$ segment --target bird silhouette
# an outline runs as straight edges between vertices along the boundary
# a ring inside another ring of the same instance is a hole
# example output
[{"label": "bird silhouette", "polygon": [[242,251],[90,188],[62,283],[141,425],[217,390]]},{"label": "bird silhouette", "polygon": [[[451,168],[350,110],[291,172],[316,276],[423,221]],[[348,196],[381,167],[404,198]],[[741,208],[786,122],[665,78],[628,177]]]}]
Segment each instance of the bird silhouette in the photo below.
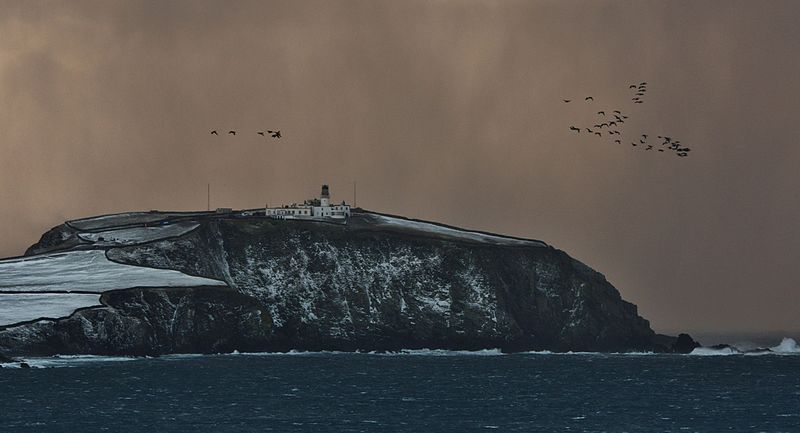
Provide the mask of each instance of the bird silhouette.
[{"label": "bird silhouette", "polygon": [[648,145],[646,149],[644,150],[649,150],[653,148],[653,145]]},{"label": "bird silhouette", "polygon": [[263,136],[266,134],[262,131],[258,131],[257,134],[261,136]]},{"label": "bird silhouette", "polygon": [[586,127],[587,132],[592,133],[593,131],[591,129],[587,128]]},{"label": "bird silhouette", "polygon": [[621,140],[617,139],[613,141],[616,143],[619,144],[621,143]]},{"label": "bird silhouette", "polygon": [[571,127],[570,125],[569,130],[575,131],[579,133],[580,133],[580,129],[576,127],[572,126]]},{"label": "bird silhouette", "polygon": [[563,99],[564,104],[565,103],[567,103],[571,102],[571,100],[565,99]]},{"label": "bird silhouette", "polygon": [[603,135],[599,132],[595,132],[594,134],[598,136],[602,136]]},{"label": "bird silhouette", "polygon": [[633,146],[637,146],[637,144],[633,142],[631,142],[632,147]]},{"label": "bird silhouette", "polygon": [[215,130],[213,130],[209,133],[213,135],[218,135],[218,132]]},{"label": "bird silhouette", "polygon": [[617,123],[615,121],[611,121],[607,123],[610,125],[616,126]]},{"label": "bird silhouette", "polygon": [[630,89],[634,89],[638,86],[635,84],[633,84],[629,86]]},{"label": "bird silhouette", "polygon": [[229,133],[227,134],[236,135],[236,131],[232,130],[231,130],[227,132]]},{"label": "bird silhouette", "polygon": [[642,82],[638,85],[642,86],[646,86],[647,84],[647,82]]},{"label": "bird silhouette", "polygon": [[684,152],[679,152],[677,155],[681,157],[683,157],[688,156],[688,153]]},{"label": "bird silhouette", "polygon": [[647,137],[648,139],[648,135],[646,134],[642,134],[642,137],[646,139]]},{"label": "bird silhouette", "polygon": [[587,96],[585,99],[585,101],[589,101],[589,100],[593,101],[594,100],[592,96]]},{"label": "bird silhouette", "polygon": [[274,131],[269,130],[266,132],[270,133],[273,138],[281,138],[281,134],[280,130]]},{"label": "bird silhouette", "polygon": [[617,114],[621,114],[622,113],[618,110],[614,110],[613,113]]},{"label": "bird silhouette", "polygon": [[596,113],[599,115],[605,115],[605,112],[604,111],[600,111]]},{"label": "bird silhouette", "polygon": [[635,101],[634,102],[634,103],[639,104],[643,103],[643,101],[639,100]]}]

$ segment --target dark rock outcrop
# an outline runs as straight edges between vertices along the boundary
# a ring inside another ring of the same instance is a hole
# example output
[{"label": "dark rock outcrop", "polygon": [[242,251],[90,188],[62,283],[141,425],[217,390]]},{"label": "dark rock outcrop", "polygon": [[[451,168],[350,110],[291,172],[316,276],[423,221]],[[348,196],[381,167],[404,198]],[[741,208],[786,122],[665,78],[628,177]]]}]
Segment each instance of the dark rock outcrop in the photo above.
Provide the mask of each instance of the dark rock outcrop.
[{"label": "dark rock outcrop", "polygon": [[272,326],[271,320],[263,305],[254,299],[228,288],[212,287],[192,288],[152,288],[130,289],[104,293],[100,300],[106,307],[81,310],[66,318],[54,321],[41,321],[0,331],[0,348],[13,348],[14,356],[41,356],[59,354],[136,355],[154,355],[170,353],[207,353],[230,352],[234,350],[261,350],[265,348]]},{"label": "dark rock outcrop", "polygon": [[[191,352],[318,350],[394,350],[414,348],[582,351],[685,351],[693,342],[689,336],[660,340],[632,304],[625,301],[603,275],[558,250],[541,243],[491,244],[430,232],[381,227],[370,213],[356,213],[346,224],[233,216],[196,219],[201,226],[184,236],[107,250],[110,260],[133,265],[180,270],[188,274],[224,280],[230,288],[210,287],[195,288],[133,289],[105,293],[101,300],[105,307],[82,310],[58,321],[44,321],[0,330],[0,353],[22,355],[63,353],[128,354],[134,355]],[[59,249],[58,238],[70,243],[74,233],[68,229],[51,231],[30,252]]]}]

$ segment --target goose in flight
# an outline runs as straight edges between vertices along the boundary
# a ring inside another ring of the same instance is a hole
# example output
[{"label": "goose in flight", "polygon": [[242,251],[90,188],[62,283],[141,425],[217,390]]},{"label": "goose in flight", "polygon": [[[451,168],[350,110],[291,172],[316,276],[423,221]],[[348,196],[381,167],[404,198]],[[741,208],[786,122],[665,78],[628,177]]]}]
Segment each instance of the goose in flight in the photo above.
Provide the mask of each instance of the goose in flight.
[{"label": "goose in flight", "polygon": [[228,130],[228,134],[230,134],[235,136],[236,135],[236,131],[234,130],[230,130],[229,132]]},{"label": "goose in flight", "polygon": [[258,131],[257,134],[261,136],[265,136],[265,133],[262,131]]},{"label": "goose in flight", "polygon": [[269,130],[266,132],[270,133],[273,138],[281,138],[281,134],[280,130],[274,131]]},{"label": "goose in flight", "polygon": [[218,135],[218,132],[215,130],[213,130],[209,133],[213,135]]},{"label": "goose in flight", "polygon": [[603,111],[598,111],[597,114],[600,115],[605,115],[605,112]]},{"label": "goose in flight", "polygon": [[568,103],[572,101],[568,99],[563,99],[564,104],[565,103]]},{"label": "goose in flight", "polygon": [[571,126],[570,125],[569,130],[576,131],[578,133],[580,133],[580,128],[574,127],[575,126]]},{"label": "goose in flight", "polygon": [[602,136],[603,135],[599,132],[595,132],[594,134],[598,136]]},{"label": "goose in flight", "polygon": [[585,101],[591,101],[589,100],[593,101],[594,100],[592,96],[587,96],[585,99]]}]

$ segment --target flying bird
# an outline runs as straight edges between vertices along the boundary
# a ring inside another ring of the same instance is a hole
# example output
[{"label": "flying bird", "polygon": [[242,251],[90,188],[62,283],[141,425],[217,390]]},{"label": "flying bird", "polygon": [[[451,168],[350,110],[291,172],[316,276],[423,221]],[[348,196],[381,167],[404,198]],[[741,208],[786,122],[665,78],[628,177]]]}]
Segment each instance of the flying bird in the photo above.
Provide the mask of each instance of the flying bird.
[{"label": "flying bird", "polygon": [[617,114],[621,114],[622,113],[618,110],[614,110],[613,113]]},{"label": "flying bird", "polygon": [[585,101],[594,100],[592,96],[587,96],[585,99]]},{"label": "flying bird", "polygon": [[263,136],[266,134],[262,131],[258,131],[257,134],[261,136]]},{"label": "flying bird", "polygon": [[619,144],[621,143],[621,140],[617,139],[613,141],[616,143]]},{"label": "flying bird", "polygon": [[599,132],[595,132],[594,134],[598,136],[602,136],[603,135]]},{"label": "flying bird", "polygon": [[229,133],[227,134],[236,135],[236,131],[232,130],[231,130],[227,132]]},{"label": "flying bird", "polygon": [[629,86],[630,89],[634,89],[638,86],[635,84],[633,84]]},{"label": "flying bird", "polygon": [[280,130],[274,131],[269,130],[266,132],[270,133],[273,138],[281,138],[281,134]]},{"label": "flying bird", "polygon": [[213,135],[218,135],[218,132],[215,130],[213,130],[209,133]]},{"label": "flying bird", "polygon": [[568,99],[563,99],[564,104],[565,103],[568,103],[572,101]]},{"label": "flying bird", "polygon": [[600,111],[596,113],[599,115],[605,115],[605,112],[604,111]]},{"label": "flying bird", "polygon": [[572,126],[571,127],[570,125],[569,130],[575,131],[579,133],[580,133],[580,129],[576,127]]}]

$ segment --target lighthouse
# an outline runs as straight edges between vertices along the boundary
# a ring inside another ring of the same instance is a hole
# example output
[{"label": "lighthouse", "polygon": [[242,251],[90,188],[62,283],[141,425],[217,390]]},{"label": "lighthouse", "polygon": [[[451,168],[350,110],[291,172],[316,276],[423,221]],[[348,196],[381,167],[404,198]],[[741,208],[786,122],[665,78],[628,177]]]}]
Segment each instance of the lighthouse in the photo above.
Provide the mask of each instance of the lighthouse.
[{"label": "lighthouse", "polygon": [[323,207],[329,207],[330,205],[330,196],[329,187],[327,184],[323,184],[322,186],[320,198],[320,206]]},{"label": "lighthouse", "polygon": [[280,219],[333,219],[346,220],[350,215],[350,206],[343,201],[339,204],[331,204],[330,197],[330,189],[327,184],[323,184],[321,190],[320,197],[312,199],[306,200],[301,204],[294,203],[290,205],[285,205],[281,207],[265,207],[265,216]]}]

